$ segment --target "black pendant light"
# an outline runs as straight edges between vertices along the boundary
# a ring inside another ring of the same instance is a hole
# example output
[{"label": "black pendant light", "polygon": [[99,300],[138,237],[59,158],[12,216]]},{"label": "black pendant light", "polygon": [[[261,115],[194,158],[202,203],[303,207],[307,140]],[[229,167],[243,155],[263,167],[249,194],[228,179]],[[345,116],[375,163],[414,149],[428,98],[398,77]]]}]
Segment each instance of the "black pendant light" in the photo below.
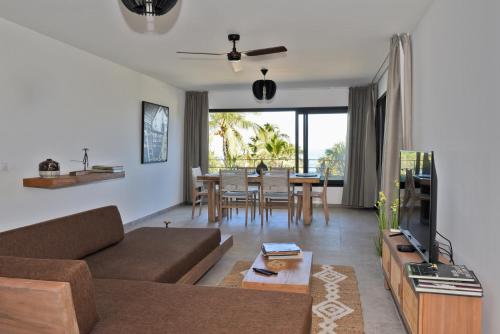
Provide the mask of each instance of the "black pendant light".
[{"label": "black pendant light", "polygon": [[151,16],[160,16],[165,14],[173,8],[176,4],[178,0],[121,0],[124,5],[131,11],[135,13],[140,15]]},{"label": "black pendant light", "polygon": [[271,80],[266,80],[265,77],[268,71],[268,70],[264,68],[260,70],[263,75],[263,80],[258,80],[253,83],[252,88],[253,93],[255,97],[259,100],[271,100],[274,96],[276,92],[277,87],[275,82]]}]

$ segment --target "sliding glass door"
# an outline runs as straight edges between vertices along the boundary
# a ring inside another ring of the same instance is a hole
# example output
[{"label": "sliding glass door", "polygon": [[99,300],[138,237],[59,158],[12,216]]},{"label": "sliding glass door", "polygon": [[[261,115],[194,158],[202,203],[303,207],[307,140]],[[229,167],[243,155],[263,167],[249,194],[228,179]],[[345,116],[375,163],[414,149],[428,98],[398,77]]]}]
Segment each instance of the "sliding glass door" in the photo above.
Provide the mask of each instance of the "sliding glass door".
[{"label": "sliding glass door", "polygon": [[210,171],[215,172],[224,167],[255,167],[262,161],[271,167],[290,167],[301,173],[306,172],[316,172],[322,174],[326,168],[330,169],[329,185],[343,185],[345,164],[347,126],[347,107],[333,107],[325,108],[256,109],[210,110],[209,127],[209,161]]},{"label": "sliding glass door", "polygon": [[333,185],[341,185],[343,182],[345,169],[347,126],[347,108],[329,108],[316,110],[312,109],[303,110],[299,110],[298,125],[302,135],[301,146],[299,145],[303,151],[299,160],[299,170],[306,172],[324,174],[327,167],[330,170],[329,183]]}]

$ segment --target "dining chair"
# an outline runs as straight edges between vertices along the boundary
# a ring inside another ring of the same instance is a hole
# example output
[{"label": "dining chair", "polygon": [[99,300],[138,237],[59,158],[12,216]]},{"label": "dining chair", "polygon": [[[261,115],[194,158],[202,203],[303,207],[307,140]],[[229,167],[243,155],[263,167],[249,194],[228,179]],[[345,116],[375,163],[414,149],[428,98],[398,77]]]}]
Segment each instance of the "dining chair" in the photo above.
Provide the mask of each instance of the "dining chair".
[{"label": "dining chair", "polygon": [[[254,192],[249,191],[248,186],[248,170],[245,168],[240,168],[236,169],[230,169],[226,170],[222,169],[220,171],[219,202],[219,214],[225,209],[241,208],[245,209],[245,226],[247,226],[248,220],[248,209],[254,199]],[[229,219],[229,214],[225,216]]]},{"label": "dining chair", "polygon": [[[249,204],[250,204],[251,214],[251,220],[253,221],[256,217],[256,211],[258,207],[260,211],[260,208],[258,204],[258,200],[260,192],[260,182],[250,182],[249,178],[248,185],[248,191],[250,194],[251,200]],[[229,218],[232,219],[233,209],[231,208],[228,213],[229,214]],[[250,177],[253,169],[249,168],[247,173],[248,177]],[[233,200],[238,201],[238,200],[242,201],[242,198],[235,197]],[[239,213],[239,208],[235,209],[237,216]],[[236,167],[236,169],[247,168],[245,167]]]},{"label": "dining chair", "polygon": [[195,209],[197,204],[199,204],[199,216],[201,216],[203,202],[203,198],[208,196],[208,192],[204,185],[203,181],[198,181],[198,176],[202,176],[202,172],[200,167],[194,167],[191,174],[192,180],[192,219],[194,219]]},{"label": "dining chair", "polygon": [[[283,167],[283,163],[282,161],[280,167],[272,167],[271,166],[270,171],[280,172],[284,173],[288,170],[289,171],[289,175],[293,174],[294,170],[294,168]],[[292,208],[291,215],[292,221],[293,221],[295,213],[295,196],[294,198],[295,190],[295,184],[291,183],[293,184],[290,184],[291,188],[292,202],[291,201]],[[272,208],[270,208],[266,210],[266,215],[271,215],[271,217],[273,212]]]},{"label": "dining chair", "polygon": [[288,225],[289,229],[292,216],[293,200],[292,193],[290,190],[290,185],[289,181],[290,171],[286,168],[274,168],[269,172],[265,173],[262,177],[260,199],[261,225],[263,227],[264,216],[264,212],[266,212],[266,223],[268,220],[268,210],[283,208],[286,208],[288,212]]},{"label": "dining chair", "polygon": [[[320,199],[322,204],[325,221],[327,225],[329,221],[329,212],[327,196],[328,188],[328,182],[330,171],[329,167],[325,170],[322,191],[311,191],[311,199],[318,198]],[[299,191],[294,194],[298,198],[297,205],[297,211],[296,218],[297,216],[297,221],[301,218],[303,205],[303,191]]]}]

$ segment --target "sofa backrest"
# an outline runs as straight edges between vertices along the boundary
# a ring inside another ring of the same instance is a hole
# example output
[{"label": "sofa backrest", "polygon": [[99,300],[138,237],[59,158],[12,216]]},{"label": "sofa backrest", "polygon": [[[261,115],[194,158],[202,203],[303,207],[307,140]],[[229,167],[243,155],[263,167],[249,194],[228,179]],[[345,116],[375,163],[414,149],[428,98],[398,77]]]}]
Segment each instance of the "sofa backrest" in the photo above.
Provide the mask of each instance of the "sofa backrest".
[{"label": "sofa backrest", "polygon": [[0,233],[0,256],[12,256],[34,258],[59,259],[79,259],[119,242],[124,238],[123,225],[117,206],[108,206],[71,215],[35,224]]}]

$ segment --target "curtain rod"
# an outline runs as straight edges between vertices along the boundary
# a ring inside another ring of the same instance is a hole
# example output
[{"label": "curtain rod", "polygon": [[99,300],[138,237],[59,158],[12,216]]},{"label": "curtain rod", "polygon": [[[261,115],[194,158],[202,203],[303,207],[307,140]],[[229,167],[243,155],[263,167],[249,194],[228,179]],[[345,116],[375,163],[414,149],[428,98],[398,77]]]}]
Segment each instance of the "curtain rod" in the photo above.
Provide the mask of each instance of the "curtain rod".
[{"label": "curtain rod", "polygon": [[375,80],[380,73],[382,73],[382,76],[388,68],[388,66],[381,72],[382,69],[386,63],[389,58],[389,54],[391,54],[388,52],[382,63],[379,68],[372,80],[371,82],[372,84],[376,81]]}]

